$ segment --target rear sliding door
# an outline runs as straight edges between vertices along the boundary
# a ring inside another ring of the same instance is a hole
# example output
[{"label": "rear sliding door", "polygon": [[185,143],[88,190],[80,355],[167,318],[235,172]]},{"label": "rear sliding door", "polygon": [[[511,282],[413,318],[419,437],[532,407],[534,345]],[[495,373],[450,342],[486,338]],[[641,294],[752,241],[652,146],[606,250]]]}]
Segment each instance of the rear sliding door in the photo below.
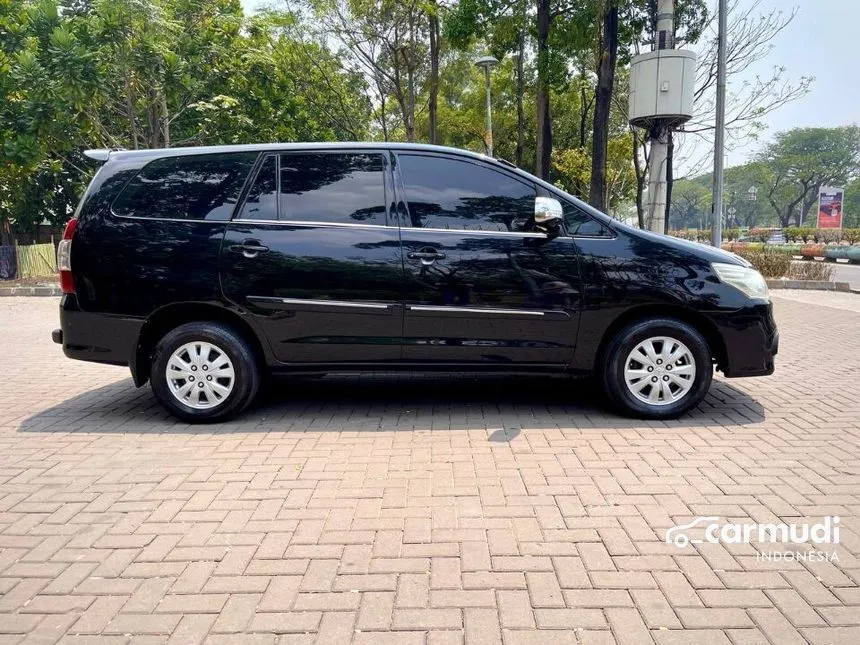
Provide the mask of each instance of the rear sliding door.
[{"label": "rear sliding door", "polygon": [[243,204],[227,227],[221,250],[221,284],[225,297],[248,311],[265,334],[278,361],[292,364],[357,364],[382,361],[398,361],[401,357],[402,307],[400,303],[403,274],[399,234],[390,205],[393,193],[388,172],[389,161],[383,150],[342,150],[271,153],[260,158]]}]

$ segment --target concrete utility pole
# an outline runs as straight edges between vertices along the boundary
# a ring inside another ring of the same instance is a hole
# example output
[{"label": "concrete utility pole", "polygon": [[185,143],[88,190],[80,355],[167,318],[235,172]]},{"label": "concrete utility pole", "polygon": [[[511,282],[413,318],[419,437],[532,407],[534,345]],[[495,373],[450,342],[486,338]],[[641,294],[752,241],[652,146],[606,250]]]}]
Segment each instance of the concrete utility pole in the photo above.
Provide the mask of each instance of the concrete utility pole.
[{"label": "concrete utility pole", "polygon": [[727,0],[719,0],[718,9],[718,53],[716,99],[716,112],[714,152],[712,231],[712,245],[719,249],[722,239],[724,146],[725,120],[726,70],[727,8]]},{"label": "concrete utility pole", "polygon": [[[646,223],[649,230],[664,233],[667,192],[667,165],[670,125],[667,121],[658,120],[653,123],[650,134],[651,144],[648,171],[648,207]],[[674,0],[658,0],[657,5],[655,50],[674,49]]]}]

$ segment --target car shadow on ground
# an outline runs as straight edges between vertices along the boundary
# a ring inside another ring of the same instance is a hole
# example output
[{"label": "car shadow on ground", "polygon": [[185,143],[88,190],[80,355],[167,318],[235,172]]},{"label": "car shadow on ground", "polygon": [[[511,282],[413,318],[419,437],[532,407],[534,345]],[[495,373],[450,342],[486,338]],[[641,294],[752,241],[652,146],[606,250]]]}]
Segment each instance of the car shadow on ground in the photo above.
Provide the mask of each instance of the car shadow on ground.
[{"label": "car shadow on ground", "polygon": [[716,379],[707,398],[693,411],[673,421],[645,421],[627,418],[615,412],[604,400],[594,380],[541,377],[506,377],[496,376],[381,374],[377,375],[282,378],[272,378],[255,405],[233,421],[211,425],[189,425],[172,418],[156,402],[149,387],[136,389],[128,378],[83,393],[25,419],[18,430],[25,432],[268,432],[487,429],[490,441],[508,441],[527,428],[655,428],[719,426],[741,426],[765,420],[764,407],[738,386]]}]

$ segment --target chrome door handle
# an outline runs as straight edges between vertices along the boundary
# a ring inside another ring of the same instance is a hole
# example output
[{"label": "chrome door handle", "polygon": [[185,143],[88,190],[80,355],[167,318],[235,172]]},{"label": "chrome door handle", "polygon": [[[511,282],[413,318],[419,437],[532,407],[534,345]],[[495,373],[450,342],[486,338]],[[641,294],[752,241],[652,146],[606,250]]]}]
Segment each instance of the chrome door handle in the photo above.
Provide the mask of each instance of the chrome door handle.
[{"label": "chrome door handle", "polygon": [[241,252],[245,257],[250,259],[256,257],[260,253],[264,253],[269,251],[269,247],[261,245],[258,240],[245,240],[242,244],[232,245],[229,250],[236,252]]},{"label": "chrome door handle", "polygon": [[443,253],[434,251],[421,251],[417,252],[409,252],[406,256],[410,259],[415,259],[425,261],[434,261],[438,259],[443,259],[447,256]]}]

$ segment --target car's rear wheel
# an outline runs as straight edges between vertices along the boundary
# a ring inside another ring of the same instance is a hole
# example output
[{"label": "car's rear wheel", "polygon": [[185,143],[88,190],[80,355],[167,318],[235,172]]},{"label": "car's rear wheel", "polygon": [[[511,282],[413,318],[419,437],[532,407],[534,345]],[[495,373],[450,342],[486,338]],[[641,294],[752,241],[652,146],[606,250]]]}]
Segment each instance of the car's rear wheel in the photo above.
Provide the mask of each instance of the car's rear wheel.
[{"label": "car's rear wheel", "polygon": [[228,326],[213,322],[195,322],[182,325],[167,333],[157,344],[152,358],[151,385],[156,398],[169,412],[188,422],[215,422],[224,420],[240,412],[254,400],[260,384],[260,372],[253,352],[244,339]]},{"label": "car's rear wheel", "polygon": [[699,404],[706,395],[712,381],[713,369],[710,349],[706,340],[695,328],[681,321],[667,318],[651,318],[634,323],[623,329],[610,341],[604,354],[602,378],[605,392],[611,401],[629,415],[650,419],[664,419],[676,417]]}]

